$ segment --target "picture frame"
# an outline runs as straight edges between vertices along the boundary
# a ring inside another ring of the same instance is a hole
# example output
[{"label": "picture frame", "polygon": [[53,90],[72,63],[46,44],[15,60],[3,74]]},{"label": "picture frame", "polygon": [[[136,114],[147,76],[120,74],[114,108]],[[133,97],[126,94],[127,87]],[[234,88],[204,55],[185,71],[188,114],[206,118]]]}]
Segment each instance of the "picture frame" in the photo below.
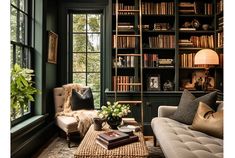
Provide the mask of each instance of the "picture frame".
[{"label": "picture frame", "polygon": [[160,85],[161,87],[160,82],[160,75],[155,75],[157,76],[152,76],[148,77],[148,81],[147,84],[148,82],[147,90],[152,91],[160,91],[161,89]]},{"label": "picture frame", "polygon": [[51,63],[56,64],[57,62],[57,55],[58,39],[58,35],[55,33],[51,31],[48,31],[48,63]]}]

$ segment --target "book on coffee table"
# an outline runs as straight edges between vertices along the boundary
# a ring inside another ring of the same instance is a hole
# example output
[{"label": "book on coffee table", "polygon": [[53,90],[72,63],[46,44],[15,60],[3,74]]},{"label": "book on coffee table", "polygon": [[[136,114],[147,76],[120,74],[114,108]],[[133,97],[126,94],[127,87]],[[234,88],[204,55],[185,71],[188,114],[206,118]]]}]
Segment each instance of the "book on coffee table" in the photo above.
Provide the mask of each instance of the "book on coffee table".
[{"label": "book on coffee table", "polygon": [[117,130],[111,130],[113,131],[103,132],[105,133],[101,133],[97,136],[105,140],[110,143],[116,141],[124,139],[129,137],[129,135],[123,132],[121,132]]},{"label": "book on coffee table", "polygon": [[113,142],[108,142],[102,138],[101,137],[97,137],[96,139],[96,143],[103,147],[104,148],[108,150],[111,149],[122,146],[123,145],[129,144],[135,142],[137,142],[139,140],[138,136],[134,135],[130,136],[127,138],[119,140],[117,140]]}]

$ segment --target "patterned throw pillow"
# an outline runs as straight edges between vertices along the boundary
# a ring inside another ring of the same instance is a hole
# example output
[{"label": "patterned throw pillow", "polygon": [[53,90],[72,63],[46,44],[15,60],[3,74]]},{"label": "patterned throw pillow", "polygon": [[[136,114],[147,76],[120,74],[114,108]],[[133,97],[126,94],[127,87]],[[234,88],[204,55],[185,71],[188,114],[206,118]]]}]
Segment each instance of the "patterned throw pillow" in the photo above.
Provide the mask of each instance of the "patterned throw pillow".
[{"label": "patterned throw pillow", "polygon": [[94,101],[92,92],[90,88],[85,88],[81,93],[76,91],[75,89],[72,89],[72,94],[70,100],[71,105],[71,109],[73,110],[88,109],[86,110],[94,109]]},{"label": "patterned throw pillow", "polygon": [[209,106],[213,108],[213,110],[217,110],[215,108],[217,97],[217,92],[215,91],[207,94],[198,98],[197,98],[187,90],[185,89],[181,97],[180,102],[177,109],[175,113],[168,118],[170,118],[185,124],[191,125],[193,121],[195,115],[199,104],[199,102],[203,102],[207,104]]}]

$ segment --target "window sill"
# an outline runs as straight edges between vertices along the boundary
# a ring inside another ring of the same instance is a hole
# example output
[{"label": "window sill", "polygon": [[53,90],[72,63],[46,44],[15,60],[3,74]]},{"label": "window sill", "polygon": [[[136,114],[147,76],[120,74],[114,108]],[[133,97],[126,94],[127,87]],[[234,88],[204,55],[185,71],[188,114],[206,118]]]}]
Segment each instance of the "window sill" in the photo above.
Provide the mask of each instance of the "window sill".
[{"label": "window sill", "polygon": [[14,137],[18,135],[22,135],[23,133],[28,132],[32,130],[38,126],[42,123],[44,122],[48,115],[49,114],[44,114],[46,115],[37,115],[30,118],[12,127],[10,131],[11,131],[11,137]]}]

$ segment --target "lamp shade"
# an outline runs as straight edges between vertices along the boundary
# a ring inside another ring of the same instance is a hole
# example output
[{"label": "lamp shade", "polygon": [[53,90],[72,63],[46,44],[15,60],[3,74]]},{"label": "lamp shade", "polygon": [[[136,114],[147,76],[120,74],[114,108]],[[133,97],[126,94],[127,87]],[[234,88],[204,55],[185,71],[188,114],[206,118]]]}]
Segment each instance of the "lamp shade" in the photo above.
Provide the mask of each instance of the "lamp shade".
[{"label": "lamp shade", "polygon": [[194,59],[194,64],[197,65],[201,64],[210,65],[218,65],[219,63],[219,59],[218,54],[214,51],[210,49],[203,49],[199,51],[198,51],[195,56]]}]

